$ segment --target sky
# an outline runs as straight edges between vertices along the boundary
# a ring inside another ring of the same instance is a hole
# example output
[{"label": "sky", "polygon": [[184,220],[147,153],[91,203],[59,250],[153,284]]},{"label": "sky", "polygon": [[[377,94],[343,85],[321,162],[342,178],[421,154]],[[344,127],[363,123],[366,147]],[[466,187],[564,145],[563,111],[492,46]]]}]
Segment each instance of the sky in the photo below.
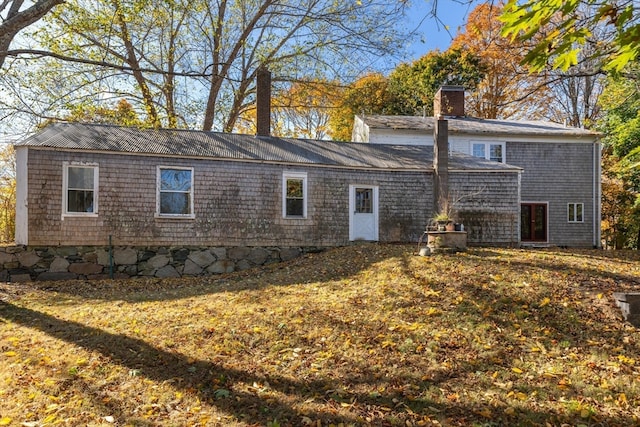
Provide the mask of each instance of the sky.
[{"label": "sky", "polygon": [[409,31],[416,29],[419,36],[414,42],[409,45],[410,56],[412,60],[418,59],[428,52],[437,49],[443,51],[447,49],[458,31],[464,29],[467,16],[479,2],[475,0],[470,2],[465,0],[437,0],[436,18],[431,14],[434,4],[434,0],[414,0],[407,14],[407,27]]},{"label": "sky", "polygon": [[[398,58],[397,63],[404,62],[410,62],[421,57],[430,51],[437,49],[443,51],[447,49],[458,31],[464,28],[467,16],[474,6],[478,4],[480,0],[411,0],[411,4],[406,16],[406,27],[407,34],[414,32],[418,35],[407,45],[407,57]],[[0,143],[12,140],[14,136],[5,134],[2,123],[0,123]],[[436,6],[436,16],[433,16],[434,3]]]}]

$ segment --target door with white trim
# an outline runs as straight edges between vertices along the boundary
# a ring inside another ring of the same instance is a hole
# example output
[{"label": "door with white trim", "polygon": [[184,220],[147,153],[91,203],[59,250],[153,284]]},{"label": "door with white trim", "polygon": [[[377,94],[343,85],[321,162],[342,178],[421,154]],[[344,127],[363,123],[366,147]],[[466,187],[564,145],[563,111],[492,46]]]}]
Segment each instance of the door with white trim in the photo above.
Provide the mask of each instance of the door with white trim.
[{"label": "door with white trim", "polygon": [[378,187],[365,185],[350,185],[349,207],[350,211],[349,232],[351,241],[359,240],[370,241],[378,241]]}]

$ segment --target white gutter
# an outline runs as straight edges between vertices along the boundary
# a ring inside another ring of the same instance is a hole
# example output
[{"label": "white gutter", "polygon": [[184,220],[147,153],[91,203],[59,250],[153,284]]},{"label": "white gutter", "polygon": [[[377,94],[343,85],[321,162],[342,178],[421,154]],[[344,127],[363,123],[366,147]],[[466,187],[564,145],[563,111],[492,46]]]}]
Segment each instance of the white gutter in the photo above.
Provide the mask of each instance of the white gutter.
[{"label": "white gutter", "polygon": [[15,147],[16,161],[16,191],[15,243],[18,245],[27,245],[29,241],[28,231],[28,155],[29,147]]}]

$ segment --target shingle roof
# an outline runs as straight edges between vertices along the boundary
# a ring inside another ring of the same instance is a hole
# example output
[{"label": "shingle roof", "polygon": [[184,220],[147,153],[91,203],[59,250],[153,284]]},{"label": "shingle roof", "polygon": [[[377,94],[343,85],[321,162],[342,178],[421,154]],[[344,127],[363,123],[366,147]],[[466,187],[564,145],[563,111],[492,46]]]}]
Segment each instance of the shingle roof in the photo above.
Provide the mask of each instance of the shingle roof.
[{"label": "shingle roof", "polygon": [[[549,136],[598,137],[599,133],[584,129],[566,126],[552,122],[540,121],[482,119],[467,117],[459,117],[451,118],[447,117],[449,133],[474,134],[489,134],[523,136]],[[372,115],[359,117],[371,128],[380,129],[399,129],[433,131],[435,119],[433,117]]]},{"label": "shingle roof", "polygon": [[[317,165],[354,168],[431,170],[433,159],[433,146],[392,145],[340,142],[272,137],[259,137],[248,135],[185,130],[147,129],[106,125],[70,123],[56,123],[15,145],[22,146],[68,150],[99,151],[148,155],[224,159],[228,160]],[[456,153],[451,156],[450,165],[451,169],[470,170],[520,170],[510,166]]]}]

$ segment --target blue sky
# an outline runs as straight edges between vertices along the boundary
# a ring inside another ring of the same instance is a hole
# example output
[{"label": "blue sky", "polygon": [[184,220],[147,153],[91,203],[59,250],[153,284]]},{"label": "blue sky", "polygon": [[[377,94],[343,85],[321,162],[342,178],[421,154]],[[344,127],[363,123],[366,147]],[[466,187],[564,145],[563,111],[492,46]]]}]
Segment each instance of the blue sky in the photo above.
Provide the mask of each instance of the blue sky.
[{"label": "blue sky", "polygon": [[437,18],[433,17],[431,13],[435,0],[415,0],[407,13],[407,30],[417,29],[419,36],[417,40],[409,46],[412,60],[418,59],[426,53],[432,50],[438,49],[442,51],[448,48],[452,39],[457,33],[459,29],[463,29],[468,14],[480,1],[452,0],[437,0]]}]

